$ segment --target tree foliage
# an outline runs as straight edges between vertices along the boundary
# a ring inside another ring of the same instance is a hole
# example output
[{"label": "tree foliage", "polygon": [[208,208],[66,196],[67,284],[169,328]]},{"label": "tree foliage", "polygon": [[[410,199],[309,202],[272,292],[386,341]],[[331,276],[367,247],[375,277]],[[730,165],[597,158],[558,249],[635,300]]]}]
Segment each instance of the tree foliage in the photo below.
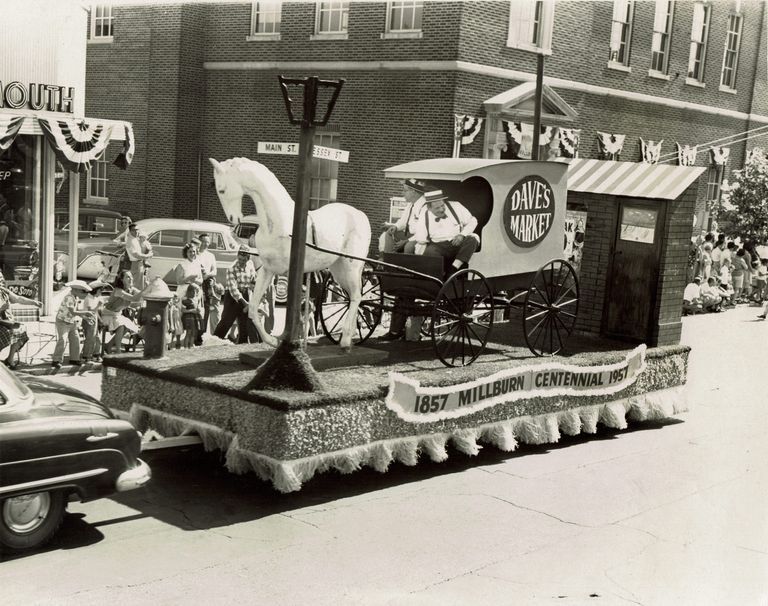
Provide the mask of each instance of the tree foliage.
[{"label": "tree foliage", "polygon": [[733,180],[727,193],[723,198],[717,217],[719,226],[731,236],[763,243],[768,239],[768,159],[764,151],[760,148],[756,148],[749,153],[743,169],[733,171]]}]

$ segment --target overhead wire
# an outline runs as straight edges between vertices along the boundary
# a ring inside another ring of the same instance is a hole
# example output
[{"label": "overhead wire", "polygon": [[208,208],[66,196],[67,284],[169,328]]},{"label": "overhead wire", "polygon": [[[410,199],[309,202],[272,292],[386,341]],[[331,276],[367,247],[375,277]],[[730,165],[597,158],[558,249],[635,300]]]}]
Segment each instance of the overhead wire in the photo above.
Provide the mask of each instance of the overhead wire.
[{"label": "overhead wire", "polygon": [[[768,134],[768,125],[763,126],[730,135],[692,146],[690,147],[703,148],[700,152],[697,149],[697,154],[707,150],[705,149],[712,146],[717,143],[723,142],[723,145],[728,144],[733,144],[745,141],[754,137]],[[677,155],[677,152],[669,152],[660,156],[659,160],[660,164],[664,158],[676,159]],[[766,131],[749,137],[732,141],[726,141],[729,139],[750,133],[755,133],[758,131]]]},{"label": "overhead wire", "polygon": [[[727,142],[729,145],[743,142],[751,139],[768,135],[768,131],[747,136],[741,139],[736,140]],[[677,151],[672,154],[665,154],[665,156],[672,156],[664,160],[660,160],[656,163],[666,163],[675,161],[677,156]],[[705,149],[697,150],[697,154],[708,151]],[[749,130],[744,132],[750,132]]]}]

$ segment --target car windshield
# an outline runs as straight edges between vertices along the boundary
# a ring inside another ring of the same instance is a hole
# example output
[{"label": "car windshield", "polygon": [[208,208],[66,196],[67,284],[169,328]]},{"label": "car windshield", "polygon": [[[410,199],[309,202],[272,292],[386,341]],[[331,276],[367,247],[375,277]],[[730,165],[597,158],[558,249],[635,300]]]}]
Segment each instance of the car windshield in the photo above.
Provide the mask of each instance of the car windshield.
[{"label": "car windshield", "polygon": [[0,364],[0,390],[6,402],[11,402],[28,397],[32,394],[28,387],[21,382],[12,371],[8,369],[5,365]]}]

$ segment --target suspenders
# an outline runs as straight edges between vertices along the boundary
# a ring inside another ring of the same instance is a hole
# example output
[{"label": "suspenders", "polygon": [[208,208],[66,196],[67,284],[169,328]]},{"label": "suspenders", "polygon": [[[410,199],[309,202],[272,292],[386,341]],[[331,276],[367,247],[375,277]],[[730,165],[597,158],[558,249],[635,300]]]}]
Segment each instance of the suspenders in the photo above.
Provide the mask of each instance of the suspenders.
[{"label": "suspenders", "polygon": [[[450,211],[460,228],[462,227],[462,225],[455,210],[451,205],[449,201],[446,200],[445,203],[446,208]],[[428,241],[432,242],[430,231],[429,222],[429,212],[425,210],[425,216],[426,226]]]}]

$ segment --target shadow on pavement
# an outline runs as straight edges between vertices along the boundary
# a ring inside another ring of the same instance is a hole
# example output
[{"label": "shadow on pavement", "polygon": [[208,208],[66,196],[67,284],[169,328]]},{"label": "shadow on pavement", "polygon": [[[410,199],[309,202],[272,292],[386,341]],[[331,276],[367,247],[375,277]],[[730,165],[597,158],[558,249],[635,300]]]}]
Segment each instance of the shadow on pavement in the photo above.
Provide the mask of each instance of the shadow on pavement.
[{"label": "shadow on pavement", "polygon": [[653,431],[684,421],[669,419],[662,422],[637,423],[622,431],[599,427],[597,434],[583,434],[573,437],[563,436],[559,443],[536,446],[522,445],[514,452],[505,453],[488,444],[475,458],[449,448],[449,459],[442,463],[434,463],[422,454],[417,466],[409,467],[394,462],[384,474],[366,467],[347,476],[334,471],[314,476],[299,492],[287,494],[276,493],[269,482],[261,481],[255,474],[233,475],[225,469],[221,453],[205,453],[199,446],[146,452],[144,457],[153,469],[153,479],[145,488],[111,497],[116,501],[148,516],[185,530],[198,530],[222,527],[381,490],[391,487],[424,481],[445,475],[463,472],[473,468],[503,464],[522,456],[545,455],[549,452],[597,440],[620,439],[620,435],[637,431]]},{"label": "shadow on pavement", "polygon": [[0,562],[3,562],[22,559],[30,556],[53,551],[75,549],[98,543],[104,539],[104,535],[96,528],[97,524],[89,524],[85,519],[85,515],[81,513],[66,513],[60,528],[51,541],[41,548],[17,553],[5,553],[0,550]]}]

